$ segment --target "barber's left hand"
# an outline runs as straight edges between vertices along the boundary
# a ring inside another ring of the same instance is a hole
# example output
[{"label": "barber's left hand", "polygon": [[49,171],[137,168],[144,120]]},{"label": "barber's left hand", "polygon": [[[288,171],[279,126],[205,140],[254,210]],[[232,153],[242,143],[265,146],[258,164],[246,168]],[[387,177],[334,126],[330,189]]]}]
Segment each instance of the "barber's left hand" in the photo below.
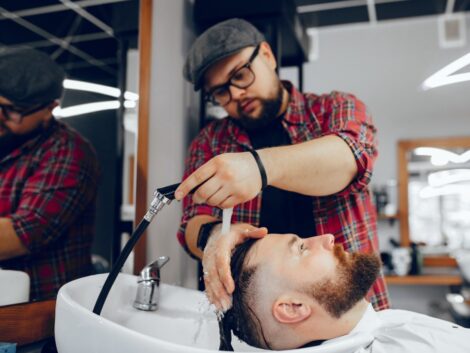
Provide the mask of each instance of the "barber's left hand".
[{"label": "barber's left hand", "polygon": [[216,156],[207,162],[195,171],[180,184],[175,193],[175,198],[179,200],[183,199],[190,191],[197,187],[193,197],[194,202],[198,203],[202,203],[223,208],[229,208],[253,199],[260,192],[262,184],[261,177],[256,161],[250,152],[242,152],[240,153],[227,153]]}]

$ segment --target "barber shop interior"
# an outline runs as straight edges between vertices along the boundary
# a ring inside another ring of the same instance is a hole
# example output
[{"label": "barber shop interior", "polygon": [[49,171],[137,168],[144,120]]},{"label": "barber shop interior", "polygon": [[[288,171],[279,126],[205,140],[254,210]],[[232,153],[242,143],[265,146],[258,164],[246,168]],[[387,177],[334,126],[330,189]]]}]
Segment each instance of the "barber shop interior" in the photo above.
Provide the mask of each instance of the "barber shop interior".
[{"label": "barber shop interior", "polygon": [[287,351],[293,353],[353,353],[470,352],[470,0],[0,0],[0,353],[183,353]]}]

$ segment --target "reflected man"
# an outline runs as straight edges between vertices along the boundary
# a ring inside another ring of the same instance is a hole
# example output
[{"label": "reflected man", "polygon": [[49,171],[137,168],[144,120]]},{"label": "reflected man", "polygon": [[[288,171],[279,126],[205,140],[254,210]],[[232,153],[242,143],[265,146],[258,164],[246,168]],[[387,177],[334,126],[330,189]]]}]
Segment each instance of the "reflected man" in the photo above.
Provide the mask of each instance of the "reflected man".
[{"label": "reflected man", "polygon": [[0,268],[26,271],[31,279],[30,299],[42,299],[55,296],[61,285],[73,279],[90,274],[91,270],[91,247],[94,229],[94,214],[98,174],[98,164],[95,152],[91,145],[75,131],[53,118],[52,111],[62,96],[64,74],[61,68],[43,53],[30,49],[7,49],[0,52]]}]

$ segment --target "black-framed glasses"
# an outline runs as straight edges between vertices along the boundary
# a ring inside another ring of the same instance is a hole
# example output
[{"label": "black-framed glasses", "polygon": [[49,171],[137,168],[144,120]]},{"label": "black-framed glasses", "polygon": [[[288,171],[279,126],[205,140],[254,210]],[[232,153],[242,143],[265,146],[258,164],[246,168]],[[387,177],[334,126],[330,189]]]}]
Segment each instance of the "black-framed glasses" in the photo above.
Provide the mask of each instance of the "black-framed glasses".
[{"label": "black-framed glasses", "polygon": [[214,104],[224,106],[228,104],[232,99],[230,90],[230,86],[233,86],[242,89],[248,88],[254,81],[256,77],[251,67],[252,63],[258,54],[261,45],[258,45],[250,57],[247,63],[238,69],[232,74],[227,82],[221,85],[217,85],[209,90],[206,95],[206,99]]},{"label": "black-framed glasses", "polygon": [[47,107],[50,103],[49,101],[48,103],[42,104],[38,106],[28,109],[21,109],[16,107],[12,105],[6,105],[0,104],[0,111],[7,121],[10,121],[20,125],[24,117],[30,115],[39,111]]}]

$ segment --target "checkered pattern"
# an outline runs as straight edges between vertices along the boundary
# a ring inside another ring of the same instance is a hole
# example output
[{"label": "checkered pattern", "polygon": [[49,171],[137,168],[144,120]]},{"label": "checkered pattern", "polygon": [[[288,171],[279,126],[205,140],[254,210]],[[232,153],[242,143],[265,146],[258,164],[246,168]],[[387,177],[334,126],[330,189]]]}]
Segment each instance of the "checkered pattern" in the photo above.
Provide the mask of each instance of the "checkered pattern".
[{"label": "checkered pattern", "polygon": [[79,134],[60,122],[54,120],[47,132],[29,141],[0,160],[0,216],[11,219],[15,231],[22,242],[29,250],[30,254],[0,262],[0,268],[26,271],[31,276],[31,299],[41,299],[54,296],[62,284],[79,277],[89,274],[91,269],[91,247],[94,228],[94,215],[98,166],[96,155],[92,147]]},{"label": "checkered pattern", "polygon": [[[313,207],[313,218],[316,225],[316,234],[334,234],[337,243],[342,243],[346,251],[355,252],[378,252],[378,244],[376,224],[376,214],[367,185],[371,179],[374,162],[377,156],[375,135],[376,130],[364,104],[352,95],[335,91],[325,95],[301,94],[289,82],[283,82],[290,93],[290,102],[282,123],[288,133],[293,145],[328,135],[336,135],[343,139],[350,147],[356,160],[358,172],[356,177],[347,188],[336,194],[324,197],[312,197]],[[222,153],[248,151],[251,147],[249,137],[230,117],[211,123],[201,131],[191,144],[186,162],[185,178],[213,157]],[[187,222],[196,215],[211,215],[221,219],[221,212],[220,208],[194,204],[190,194],[183,200],[183,216],[177,236],[180,243],[188,251],[184,235]],[[262,192],[257,197],[250,201],[234,207],[233,222],[244,222],[259,226]],[[373,285],[368,297],[377,310],[389,308],[388,295],[383,275]]]}]

